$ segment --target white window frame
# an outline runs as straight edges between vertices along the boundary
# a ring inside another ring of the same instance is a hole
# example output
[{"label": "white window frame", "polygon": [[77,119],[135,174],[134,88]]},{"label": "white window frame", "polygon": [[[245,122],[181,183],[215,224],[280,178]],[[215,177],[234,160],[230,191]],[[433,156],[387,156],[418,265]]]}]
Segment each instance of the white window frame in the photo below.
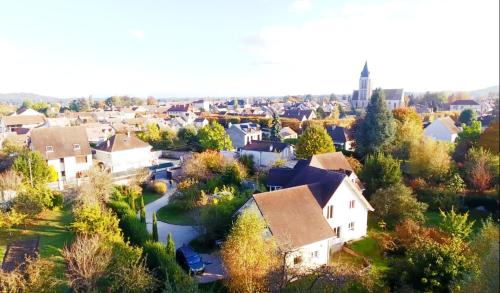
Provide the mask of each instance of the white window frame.
[{"label": "white window frame", "polygon": [[49,145],[47,145],[46,148],[46,152],[54,152],[54,150],[53,146]]},{"label": "white window frame", "polygon": [[326,218],[329,219],[333,218],[334,212],[334,207],[333,205],[329,205],[328,207],[327,205],[327,213]]},{"label": "white window frame", "polygon": [[350,200],[349,203],[349,209],[354,209],[355,207],[355,200]]},{"label": "white window frame", "polygon": [[349,230],[354,231],[355,227],[355,222],[349,222],[348,227]]}]

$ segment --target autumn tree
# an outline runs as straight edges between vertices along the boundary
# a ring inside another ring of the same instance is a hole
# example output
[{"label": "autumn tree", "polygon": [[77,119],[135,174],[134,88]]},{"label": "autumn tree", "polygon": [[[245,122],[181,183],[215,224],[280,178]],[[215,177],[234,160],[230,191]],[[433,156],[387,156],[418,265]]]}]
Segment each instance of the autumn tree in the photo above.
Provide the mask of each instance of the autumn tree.
[{"label": "autumn tree", "polygon": [[324,153],[335,152],[335,147],[334,147],[332,139],[327,132],[324,127],[317,125],[313,124],[306,129],[303,134],[299,137],[297,145],[296,156],[299,159],[305,159],[310,157],[316,154],[320,154]]},{"label": "autumn tree", "polygon": [[215,121],[212,121],[210,124],[205,126],[199,130],[198,135],[198,140],[202,149],[205,150],[214,150],[218,151],[223,150],[229,150],[233,149],[230,137],[225,131],[222,125]]},{"label": "autumn tree", "polygon": [[26,184],[30,185],[32,187],[40,186],[52,181],[52,176],[48,165],[46,161],[39,152],[32,151],[25,148],[14,161],[13,164],[13,169],[17,172],[21,173]]},{"label": "autumn tree", "polygon": [[148,96],[146,101],[147,105],[157,105],[157,99],[156,101],[155,97],[151,96]]},{"label": "autumn tree", "polygon": [[400,165],[398,161],[389,155],[385,155],[381,152],[376,154],[370,155],[366,158],[363,168],[361,169],[360,178],[364,183],[366,188],[365,192],[369,196],[376,192],[380,188],[385,188],[397,183],[401,182],[401,174]]},{"label": "autumn tree", "polygon": [[483,149],[487,149],[490,151],[495,154],[500,152],[500,123],[497,121],[493,123],[481,134],[478,142],[478,146],[485,148]]},{"label": "autumn tree", "polygon": [[416,197],[412,192],[412,190],[401,183],[396,183],[396,184],[379,189],[374,193],[370,202],[374,208],[374,215],[377,220],[386,223],[388,228],[392,229],[395,225],[404,221],[405,220],[410,219],[417,222],[423,222],[424,218],[424,213],[427,208],[427,204],[419,202]]},{"label": "autumn tree", "polygon": [[429,138],[425,138],[418,143],[414,145],[410,148],[408,166],[408,173],[415,178],[419,177],[427,179],[436,179],[443,178],[449,171],[451,164],[451,158],[449,154],[450,148],[451,147],[449,143],[437,141]]},{"label": "autumn tree", "polygon": [[265,224],[261,217],[255,213],[247,212],[243,212],[238,218],[222,247],[221,251],[221,255],[224,266],[227,270],[228,276],[226,283],[231,292],[248,292],[246,293],[265,291],[267,288],[266,283],[266,278],[276,264],[275,249],[272,239],[265,239],[263,232],[265,228]]},{"label": "autumn tree", "polygon": [[466,156],[465,167],[465,171],[467,175],[468,182],[474,189],[482,192],[490,187],[496,181],[498,181],[499,173],[499,156],[493,154],[487,150],[480,147],[478,148],[472,147],[468,152]]},{"label": "autumn tree", "polygon": [[370,102],[368,105],[365,116],[361,122],[356,132],[356,143],[357,151],[360,155],[364,156],[368,154],[389,150],[393,142],[395,133],[396,126],[392,114],[387,106],[383,90],[377,88],[372,95]]},{"label": "autumn tree", "polygon": [[393,115],[395,119],[396,126],[395,137],[393,147],[393,154],[398,158],[403,160],[407,160],[409,156],[409,150],[412,145],[416,143],[423,138],[423,127],[422,129],[423,122],[422,120],[414,108],[397,108],[392,111]]}]

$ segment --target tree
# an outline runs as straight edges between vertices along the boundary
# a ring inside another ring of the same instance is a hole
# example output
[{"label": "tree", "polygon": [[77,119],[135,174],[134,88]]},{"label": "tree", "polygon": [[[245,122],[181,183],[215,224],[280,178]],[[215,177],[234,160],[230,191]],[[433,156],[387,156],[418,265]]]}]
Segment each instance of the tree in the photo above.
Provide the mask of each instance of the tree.
[{"label": "tree", "polygon": [[487,150],[480,147],[478,148],[472,147],[468,152],[466,156],[465,167],[465,172],[467,175],[468,183],[476,190],[481,192],[489,188],[494,182],[498,181],[499,173],[499,156],[493,154]]},{"label": "tree", "polygon": [[138,137],[142,140],[152,143],[158,143],[162,138],[161,133],[159,128],[156,124],[152,123],[146,124],[146,128],[144,132],[138,134]]},{"label": "tree", "polygon": [[77,200],[82,204],[100,204],[108,202],[112,193],[114,190],[113,183],[111,175],[107,172],[102,170],[99,167],[95,166],[84,173],[87,179],[79,186]]},{"label": "tree", "polygon": [[324,119],[326,115],[324,110],[321,106],[317,108],[316,113],[318,118],[320,119]]},{"label": "tree", "polygon": [[497,121],[493,123],[481,134],[478,142],[478,146],[482,147],[485,149],[487,149],[493,153],[499,153],[500,151],[500,123]]},{"label": "tree", "polygon": [[440,230],[454,238],[458,238],[464,241],[468,239],[472,231],[472,228],[474,224],[474,221],[468,221],[468,212],[464,213],[465,214],[456,213],[453,207],[452,207],[451,211],[447,212],[441,210],[440,215],[442,219],[439,226]]},{"label": "tree", "polygon": [[189,125],[187,126],[179,129],[177,133],[177,138],[186,144],[191,145],[196,145],[197,143],[197,131],[195,127]]},{"label": "tree", "polygon": [[146,215],[144,202],[144,198],[145,197],[141,196],[140,209],[140,218],[141,222],[145,224],[146,222]]},{"label": "tree", "polygon": [[373,155],[368,155],[360,174],[360,178],[364,183],[366,188],[365,193],[369,196],[376,192],[380,188],[386,188],[394,184],[401,182],[401,176],[400,165],[398,161],[389,155],[385,155],[382,153],[378,153]]},{"label": "tree", "polygon": [[129,205],[134,212],[136,211],[135,198],[134,194],[130,193],[128,196],[128,201]]},{"label": "tree", "polygon": [[33,187],[45,185],[46,183],[50,182],[51,176],[50,170],[48,165],[46,161],[39,152],[31,151],[25,148],[14,161],[13,164],[13,169],[17,172],[21,173],[24,179],[25,183]]},{"label": "tree", "polygon": [[396,183],[394,185],[379,189],[373,194],[371,202],[370,202],[374,208],[374,215],[377,220],[385,222],[390,229],[394,228],[396,224],[398,224],[408,219],[418,222],[423,222],[424,218],[424,213],[427,208],[427,204],[418,201],[410,188],[401,183]]},{"label": "tree", "polygon": [[462,124],[462,130],[458,135],[458,141],[461,142],[467,142],[470,144],[475,144],[479,140],[481,133],[481,122],[476,120],[472,120],[470,123],[470,126],[466,125],[467,124]]},{"label": "tree", "polygon": [[158,227],[157,220],[156,212],[153,212],[152,232],[152,237],[154,241],[159,241]]},{"label": "tree", "polygon": [[309,126],[299,138],[297,145],[296,156],[299,159],[305,159],[310,157],[316,154],[320,154],[324,153],[335,152],[335,147],[334,147],[332,139],[327,132],[324,127],[318,125],[314,125]]},{"label": "tree", "polygon": [[422,120],[414,108],[397,108],[392,111],[396,124],[395,137],[393,147],[393,152],[394,156],[402,160],[407,160],[409,156],[409,150],[411,146],[419,141],[423,138],[423,127],[422,129],[423,122]]},{"label": "tree", "polygon": [[281,137],[280,133],[281,129],[281,124],[278,113],[277,112],[273,112],[271,128],[270,133],[270,140],[273,141],[277,141],[277,142],[281,141]]},{"label": "tree", "polygon": [[470,126],[472,122],[473,121],[477,120],[477,114],[474,110],[470,109],[464,109],[460,114],[458,119],[461,124],[466,124],[464,125]]},{"label": "tree", "polygon": [[264,220],[255,213],[244,211],[238,218],[222,247],[221,252],[222,261],[228,273],[228,277],[226,281],[227,285],[231,292],[257,292],[266,290],[266,277],[273,269],[277,261],[275,245],[271,239],[265,240],[263,233],[265,226]]},{"label": "tree", "polygon": [[373,153],[387,151],[393,143],[395,132],[395,123],[391,112],[387,108],[384,92],[380,89],[376,89],[373,93],[364,118],[360,124],[359,128],[356,132],[356,147],[360,155],[364,156]]},{"label": "tree", "polygon": [[413,145],[410,149],[408,165],[408,173],[415,178],[419,177],[427,179],[432,179],[436,180],[444,177],[449,171],[451,163],[451,159],[449,154],[450,148],[450,144],[426,138]]},{"label": "tree", "polygon": [[157,100],[154,98],[156,97],[150,96],[149,95],[146,101],[147,105],[157,105]]},{"label": "tree", "polygon": [[200,145],[203,150],[218,150],[216,151],[225,150],[229,150],[234,149],[232,145],[231,140],[228,135],[225,131],[222,125],[215,121],[213,121],[208,125],[204,126],[198,133],[198,138]]},{"label": "tree", "polygon": [[119,220],[116,216],[106,209],[102,209],[99,205],[86,205],[75,208],[73,212],[75,218],[70,228],[79,234],[89,236],[98,235],[103,239],[113,241],[121,240],[121,232],[118,224]]},{"label": "tree", "polygon": [[172,257],[175,257],[175,244],[171,233],[169,232],[168,234],[166,248],[167,254]]}]

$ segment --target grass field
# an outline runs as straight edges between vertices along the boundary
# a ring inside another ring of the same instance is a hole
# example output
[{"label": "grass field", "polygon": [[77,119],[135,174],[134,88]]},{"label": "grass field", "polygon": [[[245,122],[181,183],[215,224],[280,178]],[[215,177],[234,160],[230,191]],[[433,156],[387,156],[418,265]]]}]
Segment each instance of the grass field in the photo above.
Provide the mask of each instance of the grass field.
[{"label": "grass field", "polygon": [[[45,211],[36,218],[29,221],[32,222],[28,225],[0,231],[0,259],[3,259],[6,247],[8,242],[18,240],[32,238],[39,236],[40,240],[39,249],[40,257],[55,261],[56,267],[55,276],[60,279],[64,279],[64,261],[61,255],[61,252],[65,245],[72,241],[74,234],[69,229],[69,225],[72,221],[72,217],[71,208],[67,206],[60,210]],[[58,291],[67,291],[64,287]]]},{"label": "grass field", "polygon": [[[149,190],[145,190],[144,192],[143,190],[144,204],[146,205],[158,199],[162,196],[155,192]],[[137,207],[141,206],[140,205],[140,198],[138,198],[136,204]]]},{"label": "grass field", "polygon": [[164,222],[177,225],[195,225],[196,223],[195,219],[186,211],[179,208],[174,205],[167,205],[158,210],[157,215],[158,220]]},{"label": "grass field", "polygon": [[361,240],[356,241],[349,245],[350,248],[359,254],[367,258],[372,265],[373,269],[380,270],[384,270],[388,269],[387,259],[383,256],[379,246],[375,239],[367,237]]}]

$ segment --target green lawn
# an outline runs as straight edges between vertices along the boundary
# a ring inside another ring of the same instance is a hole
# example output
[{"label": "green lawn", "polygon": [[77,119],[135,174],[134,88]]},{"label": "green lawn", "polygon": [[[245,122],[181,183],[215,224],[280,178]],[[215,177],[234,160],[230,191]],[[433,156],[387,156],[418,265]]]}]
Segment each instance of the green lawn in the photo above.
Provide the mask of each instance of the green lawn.
[{"label": "green lawn", "polygon": [[[144,203],[146,205],[158,199],[162,196],[155,192],[149,190],[145,190],[144,192],[143,190]],[[139,197],[136,202],[136,206],[139,207],[140,205],[140,197]]]},{"label": "green lawn", "polygon": [[205,293],[224,293],[228,292],[228,289],[224,286],[223,281],[219,280],[214,282],[202,284],[198,284],[199,291]]},{"label": "green lawn", "polygon": [[[24,226],[0,231],[0,259],[3,259],[7,243],[10,241],[31,238],[38,236],[40,237],[40,257],[49,259],[56,263],[56,269],[55,274],[59,279],[64,279],[64,261],[61,255],[61,252],[64,246],[72,241],[74,234],[68,228],[72,220],[71,208],[67,206],[61,210],[45,211],[35,219],[33,220],[31,225]],[[67,291],[63,288],[60,288],[61,291]]]},{"label": "green lawn", "polygon": [[382,252],[378,244],[372,237],[367,237],[363,239],[352,243],[348,246],[350,248],[359,254],[367,258],[372,265],[373,269],[387,270],[388,266],[387,260],[382,254]]},{"label": "green lawn", "polygon": [[177,225],[195,225],[196,223],[195,219],[188,212],[181,209],[173,205],[167,205],[158,210],[157,215],[158,220],[164,222]]}]

